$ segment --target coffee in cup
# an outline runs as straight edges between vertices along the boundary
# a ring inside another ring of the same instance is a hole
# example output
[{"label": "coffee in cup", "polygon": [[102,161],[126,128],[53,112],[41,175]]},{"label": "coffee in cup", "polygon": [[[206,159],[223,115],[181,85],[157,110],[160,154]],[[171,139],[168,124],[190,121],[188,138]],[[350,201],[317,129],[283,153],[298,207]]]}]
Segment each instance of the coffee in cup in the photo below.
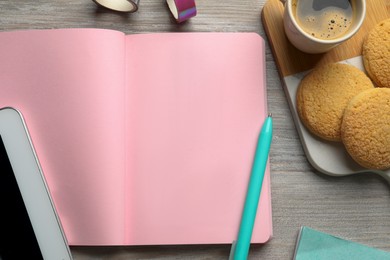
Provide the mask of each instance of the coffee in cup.
[{"label": "coffee in cup", "polygon": [[310,53],[319,53],[327,51],[353,36],[357,32],[365,18],[366,7],[365,0],[285,0],[284,26],[286,34],[291,43],[296,47],[302,51]]}]

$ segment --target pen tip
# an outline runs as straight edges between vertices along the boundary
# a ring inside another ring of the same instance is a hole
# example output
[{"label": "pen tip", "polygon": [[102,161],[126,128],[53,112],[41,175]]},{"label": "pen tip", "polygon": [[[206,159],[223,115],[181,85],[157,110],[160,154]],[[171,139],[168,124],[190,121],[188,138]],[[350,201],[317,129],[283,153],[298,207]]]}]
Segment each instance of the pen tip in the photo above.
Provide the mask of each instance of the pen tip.
[{"label": "pen tip", "polygon": [[268,117],[272,117],[272,113],[268,113]]}]

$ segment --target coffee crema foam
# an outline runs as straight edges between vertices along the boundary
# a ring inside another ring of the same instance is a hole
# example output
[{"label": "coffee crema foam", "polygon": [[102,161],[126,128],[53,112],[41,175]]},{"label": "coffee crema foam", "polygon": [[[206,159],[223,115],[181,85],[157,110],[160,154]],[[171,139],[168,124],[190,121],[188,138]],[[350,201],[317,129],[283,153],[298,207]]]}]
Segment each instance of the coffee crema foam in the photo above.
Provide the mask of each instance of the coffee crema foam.
[{"label": "coffee crema foam", "polygon": [[325,40],[329,40],[341,37],[342,36],[347,33],[352,23],[353,15],[352,5],[349,0],[296,0],[292,2],[293,12],[295,18],[299,26],[307,33],[317,38]]}]

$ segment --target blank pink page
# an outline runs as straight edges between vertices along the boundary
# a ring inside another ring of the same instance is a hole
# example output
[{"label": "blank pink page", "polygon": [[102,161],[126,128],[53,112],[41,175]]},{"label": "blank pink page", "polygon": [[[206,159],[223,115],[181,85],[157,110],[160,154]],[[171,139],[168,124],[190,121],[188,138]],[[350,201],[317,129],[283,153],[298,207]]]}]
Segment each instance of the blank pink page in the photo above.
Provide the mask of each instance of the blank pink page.
[{"label": "blank pink page", "polygon": [[11,106],[21,111],[24,116],[56,206],[70,244],[92,245],[107,244],[122,244],[124,240],[123,232],[124,228],[124,97],[124,34],[114,31],[90,29],[65,29],[57,30],[7,32],[0,33],[0,107]]},{"label": "blank pink page", "polygon": [[[267,113],[266,94],[264,41],[259,35],[252,33],[183,33],[175,34],[133,35],[127,36],[127,112],[128,161],[127,170],[127,211],[126,244],[192,244],[231,243],[237,236],[244,201],[259,132]],[[272,234],[269,168],[265,177],[252,241],[259,243],[266,242]]]}]

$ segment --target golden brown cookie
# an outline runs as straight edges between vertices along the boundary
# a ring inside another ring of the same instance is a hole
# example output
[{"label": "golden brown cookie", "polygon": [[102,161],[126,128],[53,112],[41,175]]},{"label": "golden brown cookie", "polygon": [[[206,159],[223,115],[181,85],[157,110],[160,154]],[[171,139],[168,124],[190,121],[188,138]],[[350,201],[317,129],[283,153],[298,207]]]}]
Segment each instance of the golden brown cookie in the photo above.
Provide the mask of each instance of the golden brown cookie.
[{"label": "golden brown cookie", "polygon": [[374,169],[385,169],[390,168],[390,89],[384,88],[375,88],[363,92],[353,98],[345,110],[341,130],[342,140],[348,152],[354,160],[364,167]]},{"label": "golden brown cookie", "polygon": [[332,63],[315,69],[303,78],[299,86],[297,93],[297,107],[298,113],[303,123],[313,134],[330,141],[341,141],[340,129],[344,110],[350,100],[357,94],[363,91],[374,87],[370,79],[362,71],[351,65],[336,63]]},{"label": "golden brown cookie", "polygon": [[363,43],[363,51],[362,53],[364,66],[369,76],[375,84],[379,87],[385,87],[390,88],[390,18],[377,24],[368,34],[365,39]]}]

